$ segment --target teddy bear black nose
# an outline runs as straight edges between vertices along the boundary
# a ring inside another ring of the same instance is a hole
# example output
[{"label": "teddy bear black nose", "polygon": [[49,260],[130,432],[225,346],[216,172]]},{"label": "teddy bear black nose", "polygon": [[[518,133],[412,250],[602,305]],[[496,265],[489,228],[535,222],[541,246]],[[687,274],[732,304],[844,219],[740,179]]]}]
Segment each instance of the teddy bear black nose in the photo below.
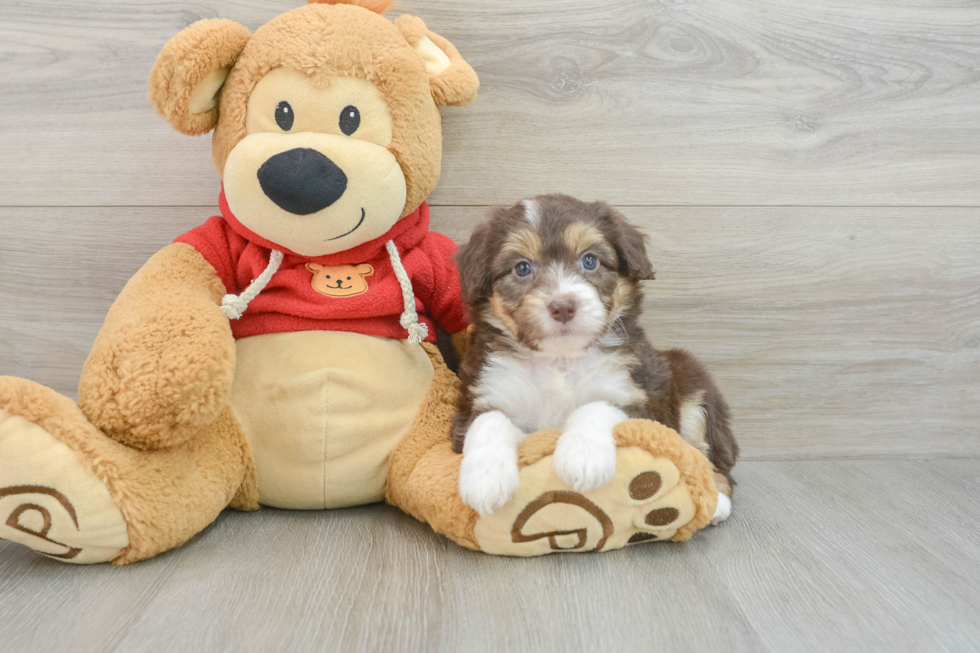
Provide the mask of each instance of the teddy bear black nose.
[{"label": "teddy bear black nose", "polygon": [[288,212],[299,215],[309,215],[330,206],[342,196],[347,186],[347,178],[344,172],[329,158],[316,150],[307,148],[297,148],[274,155],[264,162],[258,171],[258,179],[263,192],[278,206]]}]

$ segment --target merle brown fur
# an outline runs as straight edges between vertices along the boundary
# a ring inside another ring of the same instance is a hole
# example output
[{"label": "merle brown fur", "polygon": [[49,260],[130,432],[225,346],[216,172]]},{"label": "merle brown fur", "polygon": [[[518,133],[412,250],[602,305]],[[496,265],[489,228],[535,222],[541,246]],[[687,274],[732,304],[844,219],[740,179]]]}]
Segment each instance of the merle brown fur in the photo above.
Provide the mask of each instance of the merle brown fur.
[{"label": "merle brown fur", "polygon": [[[657,350],[650,343],[639,321],[642,310],[642,281],[654,279],[653,268],[646,251],[646,238],[617,211],[603,202],[585,203],[565,195],[547,195],[534,198],[540,208],[541,221],[536,231],[544,244],[544,256],[550,260],[569,255],[563,248],[562,232],[573,222],[583,222],[597,228],[607,241],[613,260],[602,260],[610,274],[628,287],[620,319],[626,342],[614,348],[630,362],[632,381],[646,392],[648,399],[643,403],[620,407],[631,417],[653,419],[679,431],[681,407],[685,399],[702,391],[706,418],[706,441],[709,458],[717,470],[734,486],[731,474],[739,449],[729,424],[729,408],[706,369],[693,355],[682,349]],[[475,417],[470,390],[476,382],[489,352],[517,351],[521,347],[534,348],[533,342],[523,342],[488,322],[491,297],[511,272],[513,261],[501,259],[500,252],[509,234],[528,225],[522,204],[491,209],[488,220],[475,229],[468,243],[460,247],[456,257],[465,301],[471,305],[474,329],[469,347],[460,364],[461,393],[452,429],[453,449],[461,453],[465,435]],[[594,283],[604,303],[611,301],[609,284],[607,278]]]}]

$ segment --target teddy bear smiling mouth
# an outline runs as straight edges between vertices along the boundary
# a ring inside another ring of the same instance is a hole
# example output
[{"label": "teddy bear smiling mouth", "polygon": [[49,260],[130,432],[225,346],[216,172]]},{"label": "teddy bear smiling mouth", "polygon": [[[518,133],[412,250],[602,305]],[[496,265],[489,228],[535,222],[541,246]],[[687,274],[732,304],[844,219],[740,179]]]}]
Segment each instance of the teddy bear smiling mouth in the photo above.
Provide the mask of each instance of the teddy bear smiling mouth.
[{"label": "teddy bear smiling mouth", "polygon": [[325,242],[336,240],[344,237],[352,233],[358,229],[363,223],[365,219],[366,213],[364,208],[362,206],[361,211],[361,216],[357,224],[350,230],[338,236],[326,239],[325,238]]}]

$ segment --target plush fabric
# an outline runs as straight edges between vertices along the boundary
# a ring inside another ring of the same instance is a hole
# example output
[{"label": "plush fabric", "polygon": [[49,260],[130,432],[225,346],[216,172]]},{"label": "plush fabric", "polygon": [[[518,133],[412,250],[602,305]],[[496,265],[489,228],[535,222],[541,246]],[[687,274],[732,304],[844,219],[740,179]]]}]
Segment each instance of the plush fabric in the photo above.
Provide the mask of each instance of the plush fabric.
[{"label": "plush fabric", "polygon": [[[634,542],[676,539],[680,526],[690,523],[698,510],[686,485],[678,483],[680,472],[672,459],[654,456],[639,447],[620,447],[617,451],[617,474],[608,484],[582,494],[563,486],[554,470],[551,455],[522,468],[520,488],[509,504],[489,515],[481,517],[475,525],[474,532],[481,550],[489,553],[527,557],[565,551],[580,552],[613,550]],[[657,491],[641,499],[630,492],[632,486],[654,486]]]},{"label": "plush fabric", "polygon": [[[269,71],[282,67],[293,71],[269,79],[270,97],[259,97],[265,113],[251,122],[278,121],[276,95],[304,88],[321,103],[339,102],[369,81],[365,112],[379,113],[378,95],[391,113],[361,140],[328,121],[316,140],[307,132],[254,131],[271,144],[266,158],[238,169],[250,184],[267,161],[286,152],[292,167],[311,159],[319,168],[295,171],[305,182],[327,168],[334,177],[331,188],[311,190],[285,173],[276,177],[274,191],[237,188],[250,219],[261,213],[301,239],[350,211],[330,212],[326,200],[364,202],[376,192],[398,201],[377,234],[364,232],[341,250],[324,249],[333,229],[299,243],[306,251],[335,251],[328,256],[304,257],[245,228],[222,195],[221,214],[155,254],[131,279],[112,306],[82,371],[78,404],[28,380],[0,376],[0,522],[21,542],[45,554],[82,562],[133,563],[180,545],[205,528],[226,507],[255,511],[262,504],[317,509],[386,499],[463,546],[508,555],[538,555],[560,549],[605,550],[643,539],[683,539],[709,520],[717,497],[709,463],[670,430],[650,422],[627,422],[616,429],[622,474],[584,498],[557,481],[550,464],[557,432],[533,433],[520,449],[522,491],[497,514],[481,518],[458,497],[459,455],[452,452],[448,429],[458,402],[459,384],[433,343],[437,324],[448,331],[458,352],[467,348],[466,316],[449,239],[429,232],[426,199],[438,180],[441,157],[440,104],[463,105],[476,97],[478,79],[453,46],[414,17],[400,17],[394,24],[380,15],[388,0],[332,0],[288,11],[254,32],[227,20],[203,20],[184,29],[165,46],[148,80],[150,101],[177,131],[198,135],[214,127],[213,156],[221,173],[237,144],[247,145],[249,94]],[[351,158],[361,151],[397,162],[407,187],[405,198],[370,174],[354,179],[363,186],[343,200],[341,177],[316,147]],[[340,269],[362,275],[347,294],[328,288],[326,274]]]},{"label": "plush fabric", "polygon": [[318,509],[352,506],[381,501],[388,467],[388,454],[412,426],[433,377],[433,366],[423,349],[398,339],[373,337],[341,331],[302,331],[255,336],[239,340],[237,370],[230,404],[244,430],[256,462],[260,504],[281,508]]},{"label": "plush fabric", "polygon": [[[258,81],[273,68],[286,67],[311,75],[354,75],[376,84],[387,101],[393,122],[394,138],[389,148],[400,163],[406,179],[407,195],[403,216],[412,213],[433,190],[440,174],[442,144],[441,121],[424,61],[413,50],[396,26],[384,17],[355,6],[317,4],[298,8],[279,16],[257,30],[246,46],[226,81],[219,104],[221,116],[214,135],[214,158],[217,169],[222,172],[231,149],[245,136],[247,98]],[[471,87],[476,76],[465,62],[459,58],[458,69],[469,69],[470,75],[458,73]]]},{"label": "plush fabric", "polygon": [[479,80],[472,68],[463,60],[458,51],[449,41],[439,35],[427,30],[424,22],[418,16],[402,15],[395,20],[395,26],[402,32],[409,44],[416,46],[420,40],[426,37],[444,53],[449,61],[449,66],[444,68],[435,76],[430,76],[431,91],[436,104],[447,106],[464,106],[475,100],[479,86]]},{"label": "plush fabric", "polygon": [[201,84],[214,74],[233,65],[251,36],[247,28],[230,20],[220,19],[207,19],[195,23],[181,32],[167,44],[151,71],[148,87],[148,96],[151,103],[171,124],[177,131],[189,135],[199,135],[211,131],[218,122],[218,111],[217,106],[204,113],[194,115],[191,110],[192,97]]},{"label": "plush fabric", "polygon": [[389,471],[385,493],[386,500],[419,519],[428,523],[437,531],[470,549],[480,550],[472,532],[478,514],[463,503],[458,494],[459,456],[453,453],[448,436],[450,423],[455,414],[459,380],[445,364],[441,355],[434,345],[427,343],[424,346],[432,362],[434,370],[433,381],[412,428],[400,441],[391,454]]},{"label": "plush fabric", "polygon": [[390,7],[395,0],[308,0],[310,4],[325,4],[330,5],[343,4],[347,4],[364,8],[378,14],[384,14]]},{"label": "plush fabric", "polygon": [[[0,514],[7,517],[0,522],[0,538],[22,543],[57,559],[78,564],[111,561],[129,544],[127,524],[105,486],[72,450],[38,425],[21,416],[0,410],[0,475],[6,484],[0,491]],[[71,499],[52,487],[57,483],[73,489]]]},{"label": "plush fabric", "polygon": [[[254,509],[259,506],[248,498],[255,480],[247,475],[253,472],[251,456],[241,428],[226,406],[212,423],[196,432],[193,439],[175,447],[154,451],[141,451],[115,441],[94,427],[71,400],[30,381],[0,376],[0,412],[21,417],[38,426],[74,452],[84,467],[90,470],[104,484],[127,525],[128,545],[112,560],[119,565],[148,558],[184,543],[213,521],[220,511],[234,501],[240,509]],[[67,478],[48,481],[48,485],[68,498],[80,513],[86,512],[88,495]],[[39,468],[48,465],[49,461],[30,457],[25,463]],[[29,456],[28,450],[7,456]],[[0,487],[9,485],[6,479],[0,479]]]},{"label": "plush fabric", "polygon": [[110,310],[84,367],[79,388],[79,404],[84,415],[113,439],[138,449],[157,449],[181,445],[213,421],[226,406],[235,368],[235,347],[229,323],[218,307],[225,290],[213,267],[188,244],[172,244],[154,255],[126,285]]},{"label": "plush fabric", "polygon": [[[710,462],[669,427],[644,420],[628,420],[614,430],[618,448],[616,477],[607,485],[580,495],[562,482],[554,472],[551,458],[561,432],[555,429],[532,434],[520,447],[521,489],[507,506],[484,518],[463,503],[457,491],[461,455],[454,452],[445,435],[455,413],[459,390],[458,378],[447,368],[435,346],[425,345],[435,368],[432,385],[414,426],[392,452],[385,499],[465,547],[502,555],[528,556],[552,553],[562,550],[578,552],[612,550],[632,543],[669,540],[681,542],[709,523],[718,501]],[[638,479],[656,474],[657,488],[647,496],[638,497],[634,490]]]},{"label": "plush fabric", "polygon": [[[688,539],[697,530],[708,524],[714,512],[717,501],[717,489],[714,483],[714,473],[710,462],[697,449],[683,441],[677,433],[664,425],[643,420],[630,420],[617,426],[614,432],[618,447],[635,447],[646,451],[654,457],[670,460],[679,470],[679,482],[688,488],[697,511],[690,522],[678,528],[676,534],[669,539],[677,541]],[[542,432],[538,437],[526,439],[519,451],[519,466],[523,467],[537,462],[553,453],[559,434],[556,430]]]}]

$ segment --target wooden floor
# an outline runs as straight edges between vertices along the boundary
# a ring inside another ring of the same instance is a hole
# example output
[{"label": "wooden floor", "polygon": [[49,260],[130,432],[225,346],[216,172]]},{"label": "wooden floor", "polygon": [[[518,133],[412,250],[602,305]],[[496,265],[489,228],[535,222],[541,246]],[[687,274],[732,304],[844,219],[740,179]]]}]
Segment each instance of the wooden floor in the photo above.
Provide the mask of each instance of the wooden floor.
[{"label": "wooden floor", "polygon": [[339,511],[226,513],[214,526],[180,550],[128,567],[69,567],[10,544],[0,544],[0,637],[4,651],[255,651],[556,651],[726,651],[751,653],[805,651],[975,651],[980,643],[980,540],[977,535],[980,471],[973,460],[843,461],[752,462],[742,465],[737,505],[731,520],[684,543],[646,544],[604,554],[564,554],[529,560],[493,557],[460,548],[394,508],[381,505]]},{"label": "wooden floor", "polygon": [[[388,506],[317,513],[226,514],[211,529],[178,551],[128,568],[63,566],[0,542],[0,650],[437,650],[980,651],[980,366],[980,0],[548,0],[403,1],[457,46],[481,76],[481,96],[472,106],[444,110],[445,146],[442,181],[432,197],[433,228],[463,240],[490,206],[553,190],[613,202],[650,235],[657,280],[648,284],[645,323],[656,345],[688,347],[706,361],[732,406],[743,453],[735,513],[729,522],[680,545],[656,544],[601,555],[519,560],[493,558],[461,550]],[[211,164],[210,139],[180,137],[156,115],[146,100],[146,75],[165,41],[196,19],[221,16],[255,28],[303,0],[0,0],[0,374],[23,375],[74,397],[82,364],[109,306],[126,281],[153,252],[215,212],[219,179]]]}]

